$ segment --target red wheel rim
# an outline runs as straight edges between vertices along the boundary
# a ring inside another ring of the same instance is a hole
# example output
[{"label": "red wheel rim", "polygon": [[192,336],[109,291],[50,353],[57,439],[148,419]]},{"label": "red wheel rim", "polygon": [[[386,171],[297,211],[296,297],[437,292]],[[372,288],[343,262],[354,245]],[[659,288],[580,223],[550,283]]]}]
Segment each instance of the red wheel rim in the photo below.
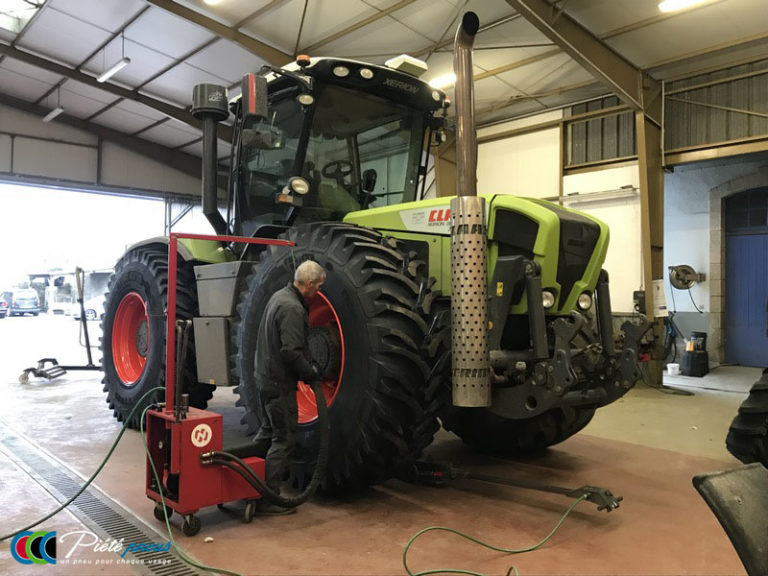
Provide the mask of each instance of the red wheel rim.
[{"label": "red wheel rim", "polygon": [[[331,406],[341,386],[345,361],[345,353],[344,336],[338,316],[333,306],[323,293],[318,292],[309,305],[309,327],[327,327],[337,331],[340,344],[340,367],[338,380],[323,381],[321,385],[327,406]],[[317,419],[317,406],[314,394],[310,386],[299,380],[297,394],[298,418],[298,424],[307,424]]]},{"label": "red wheel rim", "polygon": [[112,352],[114,365],[118,375],[125,386],[133,386],[140,377],[144,368],[149,345],[149,319],[145,302],[137,292],[131,292],[123,297],[116,311],[112,331]]}]

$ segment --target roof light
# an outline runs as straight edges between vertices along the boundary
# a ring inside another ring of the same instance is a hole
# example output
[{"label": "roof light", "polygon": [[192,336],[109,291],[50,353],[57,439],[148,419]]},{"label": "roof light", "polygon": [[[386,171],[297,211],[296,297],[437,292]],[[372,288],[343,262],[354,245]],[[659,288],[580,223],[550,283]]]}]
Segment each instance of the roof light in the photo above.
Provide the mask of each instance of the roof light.
[{"label": "roof light", "polygon": [[125,56],[125,43],[124,30],[121,34],[122,45],[121,50],[121,54],[122,58],[112,66],[97,77],[97,82],[102,83],[113,76],[119,71],[131,62],[130,58]]},{"label": "roof light", "polygon": [[372,79],[374,75],[373,71],[368,68],[361,68],[359,71],[360,76],[364,79],[368,80]]},{"label": "roof light", "polygon": [[436,78],[430,81],[429,84],[432,88],[441,89],[449,87],[455,84],[456,80],[456,73],[450,73]]},{"label": "roof light", "polygon": [[706,2],[708,0],[665,0],[659,3],[658,7],[661,12],[672,12],[690,8],[696,5]]},{"label": "roof light", "polygon": [[97,77],[97,81],[101,83],[105,82],[107,80],[113,76],[123,68],[128,65],[132,61],[127,57],[123,57],[123,58],[114,64],[114,65]]},{"label": "roof light", "polygon": [[64,108],[58,105],[57,107],[49,111],[42,119],[43,122],[49,122],[64,112]]}]

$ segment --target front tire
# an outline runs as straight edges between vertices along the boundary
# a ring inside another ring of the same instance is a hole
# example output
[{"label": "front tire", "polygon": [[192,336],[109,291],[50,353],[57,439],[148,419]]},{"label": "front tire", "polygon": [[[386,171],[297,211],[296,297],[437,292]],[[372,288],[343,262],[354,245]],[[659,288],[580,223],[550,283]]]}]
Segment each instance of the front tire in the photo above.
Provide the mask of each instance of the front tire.
[{"label": "front tire", "polygon": [[595,412],[595,408],[565,407],[555,408],[529,419],[517,420],[507,418],[497,415],[487,408],[461,408],[449,407],[441,416],[443,427],[459,436],[468,444],[485,451],[515,455],[528,455],[537,453],[548,447],[561,442],[582,430],[591,420]]},{"label": "front tire", "polygon": [[[362,487],[389,478],[430,443],[438,427],[434,402],[430,402],[428,391],[438,387],[431,380],[431,358],[424,345],[428,329],[423,317],[422,303],[427,290],[415,281],[418,277],[417,266],[399,242],[369,229],[339,224],[312,224],[291,229],[284,235],[297,245],[293,249],[270,247],[252,272],[238,308],[235,331],[235,374],[240,383],[234,391],[240,395],[238,404],[247,408],[243,422],[253,434],[261,424],[261,408],[254,373],[257,332],[266,303],[273,293],[293,280],[294,265],[311,258],[322,265],[328,274],[318,301],[310,304],[310,348],[313,359],[327,369],[324,387],[331,424],[330,454],[323,486],[328,490]],[[320,441],[316,410],[312,412],[312,394],[301,385],[298,393],[299,419],[296,448],[290,465],[294,481],[301,486],[311,478]]]},{"label": "front tire", "polygon": [[[165,385],[166,304],[167,300],[168,272],[167,250],[156,246],[146,246],[134,249],[125,254],[117,264],[109,283],[102,326],[102,362],[104,391],[108,393],[106,400],[118,421],[128,421],[129,427],[138,429],[142,410],[162,396],[157,391],[149,396],[137,407],[139,399],[152,388]],[[190,319],[197,314],[197,299],[195,279],[191,264],[179,260],[177,280],[177,319]],[[182,370],[191,407],[205,408],[212,395],[213,386],[197,383],[193,334],[190,334],[189,346]]]}]

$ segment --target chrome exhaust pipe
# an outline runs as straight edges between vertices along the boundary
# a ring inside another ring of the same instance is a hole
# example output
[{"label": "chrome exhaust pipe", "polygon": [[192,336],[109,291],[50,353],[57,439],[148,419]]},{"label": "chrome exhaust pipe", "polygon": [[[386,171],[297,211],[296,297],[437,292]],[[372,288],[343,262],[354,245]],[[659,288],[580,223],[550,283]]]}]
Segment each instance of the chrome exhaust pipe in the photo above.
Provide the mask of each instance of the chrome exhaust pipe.
[{"label": "chrome exhaust pipe", "polygon": [[488,344],[486,226],[484,199],[477,196],[476,182],[477,160],[477,141],[474,122],[472,47],[480,22],[474,12],[466,12],[456,33],[454,45],[454,69],[456,76],[455,94],[457,121],[457,197],[451,200],[451,263],[452,367],[453,405],[463,407],[486,407],[491,405],[491,370]]}]

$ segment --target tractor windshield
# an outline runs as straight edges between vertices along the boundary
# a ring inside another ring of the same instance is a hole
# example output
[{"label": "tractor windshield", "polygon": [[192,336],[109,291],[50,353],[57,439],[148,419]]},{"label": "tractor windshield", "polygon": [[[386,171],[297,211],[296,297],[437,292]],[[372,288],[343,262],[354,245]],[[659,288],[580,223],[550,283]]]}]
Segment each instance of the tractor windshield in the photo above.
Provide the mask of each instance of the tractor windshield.
[{"label": "tractor windshield", "polygon": [[336,85],[327,85],[320,94],[315,109],[304,162],[305,176],[310,181],[310,192],[304,199],[303,218],[311,220],[340,220],[347,212],[373,207],[410,201],[415,199],[424,133],[423,113],[372,94],[356,91]]},{"label": "tractor windshield", "polygon": [[274,201],[291,176],[301,176],[309,182],[309,191],[302,199],[302,206],[296,209],[295,223],[326,220],[341,220],[347,212],[415,200],[425,129],[425,112],[398,103],[374,94],[355,90],[331,84],[316,87],[314,105],[308,108],[297,102],[298,91],[292,88],[270,95],[270,124],[280,136],[270,147],[248,140],[249,126],[243,126],[239,204],[241,218],[252,225],[285,223],[292,208]]}]

